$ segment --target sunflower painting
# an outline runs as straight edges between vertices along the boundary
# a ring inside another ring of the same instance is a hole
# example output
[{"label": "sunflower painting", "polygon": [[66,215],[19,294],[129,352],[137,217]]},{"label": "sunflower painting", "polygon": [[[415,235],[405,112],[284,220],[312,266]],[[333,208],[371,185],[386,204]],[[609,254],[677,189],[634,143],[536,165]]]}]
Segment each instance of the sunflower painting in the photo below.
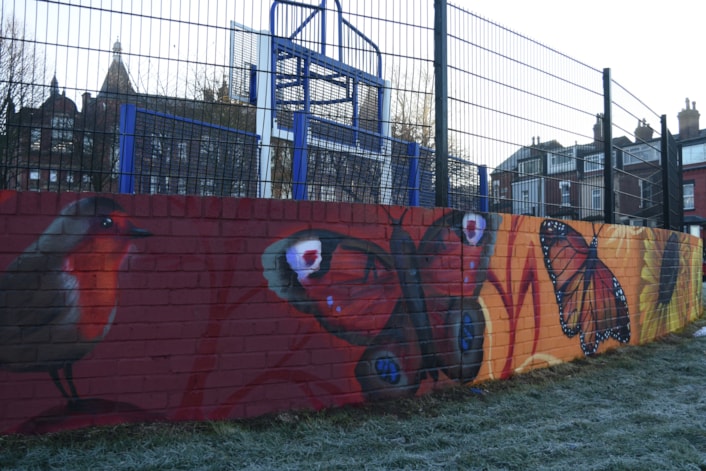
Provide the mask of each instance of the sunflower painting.
[{"label": "sunflower painting", "polygon": [[644,241],[643,262],[639,301],[639,308],[641,316],[640,343],[648,342],[681,328],[698,317],[699,309],[694,300],[700,301],[700,264],[697,251],[688,243],[688,235],[675,232],[653,230],[653,237],[646,237]]}]

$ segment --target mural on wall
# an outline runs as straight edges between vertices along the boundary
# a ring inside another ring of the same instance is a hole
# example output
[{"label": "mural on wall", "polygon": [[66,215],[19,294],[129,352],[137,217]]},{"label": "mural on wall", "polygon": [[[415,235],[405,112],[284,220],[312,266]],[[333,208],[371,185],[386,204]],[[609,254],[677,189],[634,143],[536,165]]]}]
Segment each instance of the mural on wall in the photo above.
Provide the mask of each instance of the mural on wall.
[{"label": "mural on wall", "polygon": [[701,253],[697,250],[689,250],[689,234],[663,231],[655,231],[652,236],[644,239],[643,264],[640,272],[639,301],[640,310],[643,314],[640,341],[649,341],[676,330],[691,320],[689,307],[692,303],[693,293],[701,293],[702,283],[700,271],[692,269],[701,265]]},{"label": "mural on wall", "polygon": [[551,280],[559,309],[559,317],[563,331],[569,338],[579,334],[581,348],[586,355],[595,354],[600,343],[611,337],[622,343],[627,343],[630,339],[630,320],[627,301],[621,284],[606,265],[598,258],[598,235],[594,234],[591,243],[587,244],[583,236],[569,225],[561,221],[553,220],[544,220],[540,228],[540,239],[544,255],[544,261]]},{"label": "mural on wall", "polygon": [[406,211],[397,219],[393,218],[388,250],[373,242],[322,229],[300,231],[272,244],[264,253],[262,261],[269,289],[300,311],[314,316],[326,330],[349,343],[367,347],[355,368],[355,375],[367,400],[415,395],[422,380],[428,377],[436,381],[440,371],[453,380],[465,382],[475,378],[482,362],[485,321],[477,299],[492,251],[500,216],[457,211],[451,211],[432,223],[417,242],[402,226]]},{"label": "mural on wall", "polygon": [[[0,227],[7,235],[0,254],[5,271],[0,276],[0,432],[38,433],[92,425],[151,420],[212,420],[255,416],[295,408],[323,408],[370,400],[407,397],[447,386],[496,379],[598,353],[629,343],[642,344],[680,328],[701,314],[701,246],[698,238],[665,230],[451,210],[270,200],[154,196],[114,197],[132,210],[127,212],[111,197],[0,192]],[[48,208],[63,207],[55,218]]]},{"label": "mural on wall", "polygon": [[92,197],[79,200],[67,206],[36,240],[7,267],[0,280],[0,367],[14,372],[46,372],[60,393],[74,407],[80,398],[73,380],[73,364],[85,356],[104,339],[112,324],[116,314],[118,291],[118,271],[127,254],[133,239],[149,236],[150,232],[135,225],[120,206],[111,199],[102,197]]}]

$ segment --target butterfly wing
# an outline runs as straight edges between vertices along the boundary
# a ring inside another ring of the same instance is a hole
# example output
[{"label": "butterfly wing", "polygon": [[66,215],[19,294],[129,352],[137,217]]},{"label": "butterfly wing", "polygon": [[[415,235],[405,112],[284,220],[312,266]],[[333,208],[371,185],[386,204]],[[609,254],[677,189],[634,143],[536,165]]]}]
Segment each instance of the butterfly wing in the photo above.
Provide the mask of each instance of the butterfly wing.
[{"label": "butterfly wing", "polygon": [[335,335],[355,345],[368,345],[385,328],[401,293],[398,277],[392,259],[386,251],[374,243],[327,230],[308,230],[298,232],[269,246],[262,255],[263,270],[269,289],[288,302],[299,311],[314,315],[321,325]]},{"label": "butterfly wing", "polygon": [[485,320],[477,298],[485,278],[490,257],[493,251],[496,232],[500,219],[499,215],[452,210],[432,224],[420,241],[418,252],[420,269],[424,283],[424,290],[439,364],[448,377],[465,382],[475,378],[482,364]]},{"label": "butterfly wing", "polygon": [[301,312],[312,314],[328,331],[353,344],[368,345],[355,370],[364,394],[370,399],[399,397],[415,393],[428,371],[434,378],[433,365],[428,365],[430,354],[438,359],[447,375],[455,379],[470,380],[476,376],[482,360],[485,324],[482,312],[475,298],[484,277],[494,239],[497,219],[488,227],[489,216],[452,210],[437,220],[425,232],[417,249],[409,233],[401,228],[401,221],[396,221],[390,245],[396,250],[393,255],[372,242],[325,230],[300,231],[269,246],[262,256],[264,275],[271,290]]},{"label": "butterfly wing", "polygon": [[411,318],[403,307],[403,302],[400,302],[385,328],[365,350],[356,367],[355,374],[361,386],[362,392],[367,400],[373,400],[399,398],[410,396],[415,394],[424,375],[425,355],[421,348],[417,330]]},{"label": "butterfly wing", "polygon": [[413,300],[423,301],[423,296],[409,291],[421,288],[411,283],[403,290],[401,286],[400,265],[412,257],[414,253],[396,254],[406,260],[397,260],[378,245],[368,241],[325,230],[310,230],[296,233],[269,246],[262,257],[265,277],[271,290],[302,312],[314,315],[322,326],[332,333],[352,344],[367,346],[355,369],[355,373],[365,397],[370,400],[408,396],[415,393],[428,368],[424,364],[430,356],[422,351],[417,316],[426,319],[426,313],[413,309]]},{"label": "butterfly wing", "polygon": [[564,222],[553,220],[544,220],[540,228],[540,241],[543,250],[545,264],[552,282],[560,314],[560,323],[565,334],[570,337],[580,334],[581,347],[586,355],[594,354],[601,342],[611,337],[621,342],[628,342],[630,337],[628,305],[622,287],[611,271],[597,256],[597,237],[588,245],[582,235]]}]

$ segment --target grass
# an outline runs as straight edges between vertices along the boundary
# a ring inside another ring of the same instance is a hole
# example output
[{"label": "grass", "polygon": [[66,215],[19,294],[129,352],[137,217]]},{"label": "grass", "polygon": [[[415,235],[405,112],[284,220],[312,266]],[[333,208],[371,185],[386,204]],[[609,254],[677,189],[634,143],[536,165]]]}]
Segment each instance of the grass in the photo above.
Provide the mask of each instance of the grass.
[{"label": "grass", "polygon": [[468,388],[461,387],[405,401],[378,403],[318,412],[290,412],[252,420],[197,423],[136,424],[59,433],[42,436],[0,436],[0,467],[4,469],[139,470],[160,469],[216,470],[457,469],[636,470],[653,469],[706,470],[706,337],[694,338],[693,332],[706,324],[703,318],[679,333],[642,347],[625,347],[603,355]]}]

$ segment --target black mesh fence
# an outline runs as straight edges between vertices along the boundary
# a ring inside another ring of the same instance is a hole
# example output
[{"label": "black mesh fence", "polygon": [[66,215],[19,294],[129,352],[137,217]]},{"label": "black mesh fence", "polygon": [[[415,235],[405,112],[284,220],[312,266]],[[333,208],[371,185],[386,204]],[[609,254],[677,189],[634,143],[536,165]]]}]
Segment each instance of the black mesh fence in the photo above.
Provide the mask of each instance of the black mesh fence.
[{"label": "black mesh fence", "polygon": [[[0,187],[25,191],[96,191],[294,198],[434,206],[437,181],[436,130],[440,120],[448,131],[448,206],[550,217],[604,221],[608,200],[616,222],[644,225],[669,225],[681,201],[680,166],[660,115],[610,77],[610,108],[606,108],[606,72],[451,3],[447,8],[447,116],[436,116],[434,61],[434,2],[430,0],[288,1],[212,1],[96,3],[88,0],[52,1],[16,0],[3,4],[0,37]],[[121,121],[125,105],[144,110],[131,135]],[[306,173],[301,174],[301,149],[306,149]],[[308,119],[304,127],[295,125],[300,113]],[[610,149],[609,173],[604,166],[606,149]]]}]

